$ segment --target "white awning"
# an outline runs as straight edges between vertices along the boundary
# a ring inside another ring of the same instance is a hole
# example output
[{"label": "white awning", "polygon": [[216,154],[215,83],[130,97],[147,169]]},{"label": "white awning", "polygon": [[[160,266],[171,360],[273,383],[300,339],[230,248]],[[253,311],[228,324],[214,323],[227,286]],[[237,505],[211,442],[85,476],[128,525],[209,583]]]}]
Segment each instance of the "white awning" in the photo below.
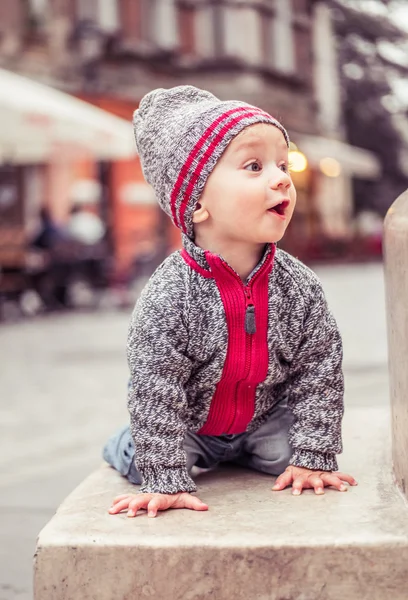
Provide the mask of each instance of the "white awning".
[{"label": "white awning", "polygon": [[14,163],[32,163],[47,162],[56,152],[84,150],[99,160],[129,159],[137,155],[131,123],[97,107],[60,91],[0,68],[0,162],[7,161]]},{"label": "white awning", "polygon": [[342,167],[344,171],[350,175],[364,179],[377,179],[381,174],[381,166],[379,161],[375,154],[367,150],[333,139],[323,137],[304,135],[294,135],[293,140],[301,152],[303,152],[312,166],[318,166],[320,161],[325,158],[332,158],[338,161]]}]

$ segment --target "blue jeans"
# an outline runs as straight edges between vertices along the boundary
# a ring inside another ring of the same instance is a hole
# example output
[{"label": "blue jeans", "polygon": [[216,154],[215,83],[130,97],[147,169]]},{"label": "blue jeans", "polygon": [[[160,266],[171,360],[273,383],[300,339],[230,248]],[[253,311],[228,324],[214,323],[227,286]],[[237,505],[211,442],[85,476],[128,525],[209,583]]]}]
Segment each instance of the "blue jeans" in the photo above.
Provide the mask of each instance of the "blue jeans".
[{"label": "blue jeans", "polygon": [[[188,430],[183,444],[187,457],[187,468],[190,473],[194,466],[202,468],[211,468],[222,462],[232,462],[255,470],[273,475],[280,475],[288,465],[292,452],[288,439],[288,431],[293,422],[293,415],[287,405],[287,399],[283,398],[273,409],[267,421],[254,432],[219,436],[198,435]],[[127,425],[109,439],[103,450],[103,459],[133,484],[141,484],[142,480],[135,463],[135,450],[129,427]]]}]

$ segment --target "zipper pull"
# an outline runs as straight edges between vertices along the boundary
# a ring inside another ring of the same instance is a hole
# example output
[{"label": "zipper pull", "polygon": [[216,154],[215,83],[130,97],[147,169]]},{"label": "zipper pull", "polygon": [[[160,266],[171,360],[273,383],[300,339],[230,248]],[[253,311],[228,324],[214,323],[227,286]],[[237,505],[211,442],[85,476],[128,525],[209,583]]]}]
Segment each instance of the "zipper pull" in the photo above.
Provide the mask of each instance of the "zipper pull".
[{"label": "zipper pull", "polygon": [[252,292],[251,287],[246,287],[245,290],[246,301],[245,324],[245,330],[247,334],[252,334],[256,333],[256,328],[255,307],[253,303]]},{"label": "zipper pull", "polygon": [[246,308],[245,319],[245,330],[247,334],[255,334],[256,332],[255,306],[253,304],[249,304]]}]

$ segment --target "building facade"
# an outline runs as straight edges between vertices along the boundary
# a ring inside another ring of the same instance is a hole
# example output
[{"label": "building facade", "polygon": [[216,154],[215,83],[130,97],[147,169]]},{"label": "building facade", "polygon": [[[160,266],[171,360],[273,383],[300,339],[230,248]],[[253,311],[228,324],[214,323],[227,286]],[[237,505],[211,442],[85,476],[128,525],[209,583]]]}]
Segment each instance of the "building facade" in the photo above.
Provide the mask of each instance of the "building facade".
[{"label": "building facade", "polygon": [[[379,175],[374,158],[348,146],[343,141],[339,83],[330,14],[325,2],[313,0],[14,0],[0,3],[0,66],[34,78],[70,93],[129,120],[142,96],[151,89],[188,83],[208,89],[222,99],[239,99],[262,107],[283,122],[297,148],[308,161],[292,173],[299,193],[297,209],[284,241],[284,246],[303,258],[317,239],[347,240],[351,234],[352,199],[349,180],[356,172],[370,178]],[[91,156],[69,161],[53,156],[46,165],[30,166],[30,176],[37,184],[27,185],[29,212],[35,203],[45,202],[51,207],[56,218],[63,221],[74,199],[71,192],[78,179],[99,179],[104,191],[100,209],[109,227],[114,251],[120,268],[126,269],[136,254],[150,252],[169,236],[171,248],[179,245],[178,233],[164,221],[154,202],[151,191],[145,186],[138,160],[116,162],[106,165],[97,164]]]}]

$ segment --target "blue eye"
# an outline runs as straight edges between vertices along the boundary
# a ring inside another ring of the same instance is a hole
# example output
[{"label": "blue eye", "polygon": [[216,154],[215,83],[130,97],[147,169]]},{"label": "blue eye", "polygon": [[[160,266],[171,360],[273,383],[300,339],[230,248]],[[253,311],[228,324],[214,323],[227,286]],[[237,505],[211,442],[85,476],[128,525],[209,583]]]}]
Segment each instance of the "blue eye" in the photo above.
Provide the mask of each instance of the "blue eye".
[{"label": "blue eye", "polygon": [[258,172],[262,170],[262,167],[259,161],[254,161],[245,167],[246,170],[250,170],[252,172]]},{"label": "blue eye", "polygon": [[284,173],[288,173],[289,171],[289,166],[285,164],[280,165],[279,167]]}]

